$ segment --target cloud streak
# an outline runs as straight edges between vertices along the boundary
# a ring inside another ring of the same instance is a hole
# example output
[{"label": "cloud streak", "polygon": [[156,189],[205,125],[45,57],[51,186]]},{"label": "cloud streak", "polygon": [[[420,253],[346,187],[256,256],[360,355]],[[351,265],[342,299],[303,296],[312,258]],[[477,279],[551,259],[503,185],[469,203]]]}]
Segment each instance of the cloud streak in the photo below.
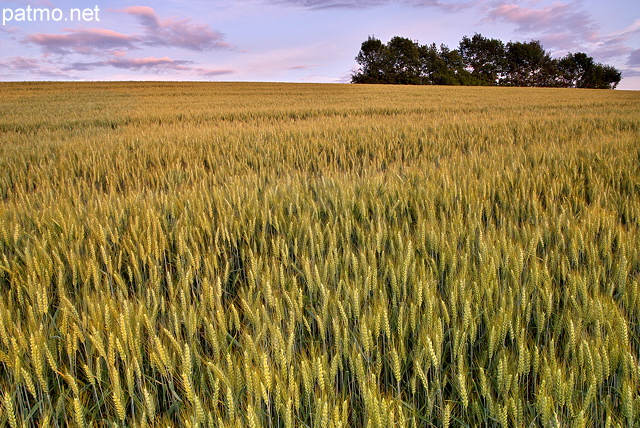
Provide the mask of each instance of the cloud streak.
[{"label": "cloud streak", "polygon": [[143,6],[133,6],[120,10],[115,11],[135,17],[143,28],[144,34],[141,38],[141,43],[149,46],[176,47],[196,51],[204,51],[218,49],[225,49],[231,47],[228,43],[224,41],[224,37],[221,33],[214,30],[208,25],[194,23],[189,19],[179,19],[173,18],[161,19],[151,7]]},{"label": "cloud streak", "polygon": [[131,58],[124,56],[116,56],[102,61],[84,62],[77,62],[65,65],[46,58],[38,58],[16,57],[0,60],[0,74],[9,79],[17,78],[24,79],[26,75],[38,79],[63,80],[74,80],[79,78],[78,74],[104,68],[112,68],[134,72],[145,72],[159,75],[170,73],[187,77],[206,78],[212,78],[218,76],[234,74],[236,71],[232,69],[216,69],[194,65],[193,61],[176,60],[166,57],[158,58],[154,57],[136,58]]},{"label": "cloud streak", "polygon": [[458,10],[467,6],[471,3],[465,2],[459,2],[432,0],[272,0],[267,3],[276,4],[286,4],[305,8],[313,10],[334,9],[361,9],[392,4],[399,4],[418,7],[434,7],[449,11]]},{"label": "cloud streak", "polygon": [[315,69],[315,66],[305,65],[295,65],[297,66],[293,66],[287,67],[288,70],[297,71],[307,71]]},{"label": "cloud streak", "polygon": [[620,37],[625,39],[625,40],[632,36],[636,34],[640,34],[640,19],[635,19],[633,23],[629,26],[619,31],[615,32],[610,35],[613,37]]},{"label": "cloud streak", "polygon": [[578,0],[566,3],[557,2],[547,5],[540,6],[538,2],[532,0],[525,4],[508,3],[501,3],[488,10],[487,14],[483,22],[500,22],[514,25],[516,32],[530,34],[541,40],[545,46],[557,52],[580,51],[587,51],[601,62],[624,57],[630,54],[633,49],[629,45],[629,40],[640,32],[640,19],[636,19],[632,24],[627,27],[609,34],[601,34],[596,20],[586,11],[582,7],[582,3]]},{"label": "cloud streak", "polygon": [[555,3],[538,9],[511,3],[505,3],[495,7],[488,12],[485,22],[502,22],[515,24],[517,32],[532,33],[552,33],[561,34],[566,33],[579,34],[589,39],[593,38],[596,30],[595,23],[588,13],[578,8],[576,3]]},{"label": "cloud streak", "polygon": [[227,69],[213,69],[202,67],[194,67],[192,61],[176,60],[166,57],[158,58],[154,57],[138,58],[130,58],[120,55],[116,57],[101,61],[87,62],[79,62],[73,63],[64,68],[64,71],[78,71],[83,72],[105,67],[113,67],[119,69],[134,71],[144,71],[156,74],[160,74],[168,72],[179,72],[206,77],[210,77],[229,74],[233,74],[235,70]]},{"label": "cloud streak", "polygon": [[607,60],[621,57],[629,54],[633,49],[625,44],[628,38],[622,37],[617,37],[609,38],[605,37],[602,42],[596,44],[592,52],[592,54],[601,60]]},{"label": "cloud streak", "polygon": [[86,71],[102,67],[109,66],[122,69],[135,70],[154,70],[158,72],[169,69],[174,70],[180,70],[186,68],[186,64],[191,63],[188,61],[173,60],[167,57],[159,58],[152,57],[142,58],[116,58],[108,59],[108,60],[92,62],[79,62],[73,63],[66,67],[65,70],[82,71]]},{"label": "cloud streak", "polygon": [[603,59],[607,59],[618,58],[630,54],[633,56],[634,49],[629,46],[629,40],[633,37],[640,33],[640,19],[636,19],[630,26],[602,37],[602,41],[596,44],[593,54]]},{"label": "cloud streak", "polygon": [[[1,68],[5,73],[26,71],[36,76],[66,79],[71,77],[69,73],[84,73],[105,68],[112,68],[134,72],[146,72],[156,74],[170,73],[205,78],[235,73],[232,69],[219,69],[196,66],[195,62],[169,58],[164,52],[160,55],[135,58],[126,54],[156,47],[165,51],[172,48],[200,52],[230,48],[223,35],[205,24],[194,23],[189,19],[161,18],[152,7],[134,6],[112,12],[134,18],[138,24],[138,31],[128,34],[100,28],[63,28],[60,34],[38,33],[24,36],[21,40],[23,44],[39,47],[45,55],[40,59],[19,57],[5,62]],[[94,60],[70,62],[64,58],[79,54]]]},{"label": "cloud streak", "polygon": [[640,69],[640,49],[635,49],[637,50],[632,51],[629,56],[628,58],[627,65],[631,67],[639,67]]},{"label": "cloud streak", "polygon": [[24,43],[39,46],[45,54],[70,55],[68,54],[98,55],[117,50],[134,50],[146,47],[154,47],[177,48],[200,52],[212,50],[231,48],[221,33],[214,30],[208,25],[194,23],[189,19],[179,19],[173,18],[161,19],[151,7],[141,6],[135,6],[116,11],[136,18],[142,31],[140,34],[125,34],[106,29],[93,28],[63,29],[63,34],[54,34],[38,33],[29,35],[24,38]]},{"label": "cloud streak", "polygon": [[47,34],[41,33],[29,35],[24,39],[25,43],[38,45],[47,54],[53,54],[64,55],[76,53],[77,54],[92,55],[116,49],[135,49],[138,39],[135,37],[109,30],[103,29],[64,29],[65,34]]},{"label": "cloud streak", "polygon": [[27,74],[40,78],[57,79],[71,79],[75,77],[62,70],[57,66],[49,61],[23,57],[14,57],[0,62],[0,69],[2,73],[9,77],[13,77],[14,76],[22,78]]},{"label": "cloud streak", "polygon": [[541,41],[545,47],[556,53],[561,54],[572,51],[586,51],[601,61],[619,58],[626,55],[632,50],[627,43],[632,36],[640,31],[640,20],[636,20],[631,26],[605,36],[600,33],[598,23],[589,12],[583,9],[583,3],[579,0],[565,2],[554,2],[550,4],[542,4],[537,0],[530,0],[523,2],[503,2],[494,4],[489,8],[485,10],[486,14],[481,23],[504,23],[513,25],[515,32],[530,35]]},{"label": "cloud streak", "polygon": [[366,0],[362,1],[356,0],[283,0],[273,0],[267,2],[276,4],[297,6],[314,10],[329,9],[357,9],[383,5],[390,2],[387,0]]}]

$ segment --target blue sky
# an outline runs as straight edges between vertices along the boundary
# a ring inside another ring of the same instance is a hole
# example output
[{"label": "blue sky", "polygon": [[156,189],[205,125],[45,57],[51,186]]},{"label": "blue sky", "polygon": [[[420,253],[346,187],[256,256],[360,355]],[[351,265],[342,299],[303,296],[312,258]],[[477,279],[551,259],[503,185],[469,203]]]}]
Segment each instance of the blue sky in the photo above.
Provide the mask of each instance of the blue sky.
[{"label": "blue sky", "polygon": [[[395,35],[407,37],[423,43],[443,43],[454,49],[463,36],[478,33],[505,41],[539,40],[554,57],[577,51],[586,52],[600,62],[613,65],[624,72],[619,89],[640,89],[640,0],[454,0],[232,0],[179,2],[174,0],[148,1],[130,1],[0,0],[3,13],[0,28],[0,80],[197,80],[232,81],[347,82],[356,64],[354,59],[362,42],[371,34],[385,42]],[[86,21],[69,20],[72,8],[91,10]],[[34,8],[60,11],[47,22],[32,12]],[[19,14],[29,6],[32,10],[31,16]]]}]

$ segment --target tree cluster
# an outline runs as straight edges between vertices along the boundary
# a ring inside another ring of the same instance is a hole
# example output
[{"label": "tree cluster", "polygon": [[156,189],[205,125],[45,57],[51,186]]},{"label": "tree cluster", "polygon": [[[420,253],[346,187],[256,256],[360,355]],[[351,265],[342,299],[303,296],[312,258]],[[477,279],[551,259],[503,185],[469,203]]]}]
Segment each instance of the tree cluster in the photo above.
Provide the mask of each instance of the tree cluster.
[{"label": "tree cluster", "polygon": [[612,66],[596,63],[593,58],[584,53],[570,53],[561,58],[552,58],[539,41],[503,43],[500,39],[487,38],[478,33],[471,37],[464,36],[457,49],[451,49],[445,45],[421,45],[417,42],[403,37],[394,37],[386,44],[371,36],[362,45],[356,59],[360,67],[352,76],[352,83],[405,84],[462,85],[586,88],[614,89],[621,80],[621,73]]}]

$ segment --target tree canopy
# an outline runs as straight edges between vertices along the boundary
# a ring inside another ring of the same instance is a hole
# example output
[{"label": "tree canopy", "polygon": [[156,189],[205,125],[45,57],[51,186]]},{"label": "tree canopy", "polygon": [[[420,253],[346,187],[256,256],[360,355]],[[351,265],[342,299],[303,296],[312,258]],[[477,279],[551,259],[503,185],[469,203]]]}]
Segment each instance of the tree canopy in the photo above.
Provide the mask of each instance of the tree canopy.
[{"label": "tree canopy", "polygon": [[614,89],[621,80],[621,73],[612,66],[596,63],[593,58],[582,52],[570,53],[561,58],[552,58],[539,41],[504,43],[500,40],[485,37],[476,33],[473,37],[463,37],[457,49],[451,49],[445,45],[421,45],[416,41],[396,36],[386,44],[372,36],[362,43],[360,51],[356,57],[359,68],[352,76],[352,83],[393,84],[474,85],[497,86],[552,87]]}]

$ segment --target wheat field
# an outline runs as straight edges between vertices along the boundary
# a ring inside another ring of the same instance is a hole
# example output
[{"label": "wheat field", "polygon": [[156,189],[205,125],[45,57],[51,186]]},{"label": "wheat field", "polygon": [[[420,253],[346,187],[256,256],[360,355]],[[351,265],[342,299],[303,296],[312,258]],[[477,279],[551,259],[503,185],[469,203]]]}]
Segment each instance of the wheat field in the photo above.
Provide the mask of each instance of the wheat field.
[{"label": "wheat field", "polygon": [[1,83],[0,92],[0,426],[255,427],[640,427],[640,92],[547,89],[231,83],[148,83]]}]

